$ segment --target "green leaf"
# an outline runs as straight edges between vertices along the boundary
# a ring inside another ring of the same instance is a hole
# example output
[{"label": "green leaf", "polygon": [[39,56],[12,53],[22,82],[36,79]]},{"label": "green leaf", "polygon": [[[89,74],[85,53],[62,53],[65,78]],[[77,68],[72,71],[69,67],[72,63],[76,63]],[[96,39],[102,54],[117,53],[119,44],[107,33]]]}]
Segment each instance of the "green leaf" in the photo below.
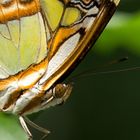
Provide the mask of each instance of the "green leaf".
[{"label": "green leaf", "polygon": [[8,114],[0,113],[0,139],[3,140],[20,140],[18,139],[23,140],[27,140],[27,137],[26,137],[24,132],[20,125],[19,124],[17,120],[18,120],[18,118],[14,116]]}]

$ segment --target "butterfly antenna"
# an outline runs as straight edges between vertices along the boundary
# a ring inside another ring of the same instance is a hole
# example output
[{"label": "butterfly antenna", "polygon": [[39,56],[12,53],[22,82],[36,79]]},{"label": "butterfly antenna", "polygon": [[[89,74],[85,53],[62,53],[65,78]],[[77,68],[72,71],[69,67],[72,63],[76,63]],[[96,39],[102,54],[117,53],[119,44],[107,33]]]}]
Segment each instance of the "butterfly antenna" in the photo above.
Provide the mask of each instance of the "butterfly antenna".
[{"label": "butterfly antenna", "polygon": [[69,77],[69,81],[73,81],[79,79],[77,78],[81,78],[93,75],[103,74],[116,73],[126,71],[135,70],[133,69],[138,69],[139,68],[140,70],[140,67],[136,67],[130,68],[119,70],[106,71],[96,72],[99,68],[100,69],[107,67],[107,66],[117,64],[125,61],[128,60],[128,57],[123,57],[123,58],[115,60],[112,61],[108,63],[101,66],[97,66],[99,67],[95,69],[90,69],[82,72],[76,75],[71,77],[70,79]]},{"label": "butterfly antenna", "polygon": [[[128,57],[124,57],[119,59],[114,60],[102,65],[97,67],[96,69],[108,67],[110,65],[112,65],[120,63],[125,61],[128,60]],[[92,68],[92,70],[93,70],[93,69]],[[95,70],[95,69],[94,68],[94,70]]]}]

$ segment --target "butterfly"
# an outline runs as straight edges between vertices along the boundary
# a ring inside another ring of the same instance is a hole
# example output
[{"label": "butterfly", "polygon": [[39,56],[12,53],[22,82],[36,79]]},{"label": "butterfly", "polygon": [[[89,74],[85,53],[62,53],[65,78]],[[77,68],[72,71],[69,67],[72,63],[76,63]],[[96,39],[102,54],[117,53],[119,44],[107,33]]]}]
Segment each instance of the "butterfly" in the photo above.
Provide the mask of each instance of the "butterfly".
[{"label": "butterfly", "polygon": [[2,0],[0,3],[0,71],[0,111],[7,112],[17,115],[23,128],[29,139],[32,139],[32,135],[25,124],[28,123],[35,128],[45,133],[44,137],[48,135],[49,131],[38,126],[27,118],[26,115],[60,104],[66,101],[72,92],[72,85],[63,83],[63,81],[67,75],[69,75],[84,57],[96,41],[99,36],[114,13],[119,3],[119,0],[48,0]]}]

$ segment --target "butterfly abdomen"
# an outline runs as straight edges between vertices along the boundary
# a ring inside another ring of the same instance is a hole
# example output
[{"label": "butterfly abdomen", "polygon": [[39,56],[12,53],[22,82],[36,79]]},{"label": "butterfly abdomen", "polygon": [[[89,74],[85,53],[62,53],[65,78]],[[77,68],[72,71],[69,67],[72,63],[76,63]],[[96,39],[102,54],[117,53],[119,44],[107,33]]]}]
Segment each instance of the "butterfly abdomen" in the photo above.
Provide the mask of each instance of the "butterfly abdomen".
[{"label": "butterfly abdomen", "polygon": [[40,9],[40,7],[39,0],[1,0],[0,3],[0,23],[4,23],[3,24],[8,22],[9,21],[13,20],[17,20],[21,18],[22,17],[33,15],[37,13]]}]

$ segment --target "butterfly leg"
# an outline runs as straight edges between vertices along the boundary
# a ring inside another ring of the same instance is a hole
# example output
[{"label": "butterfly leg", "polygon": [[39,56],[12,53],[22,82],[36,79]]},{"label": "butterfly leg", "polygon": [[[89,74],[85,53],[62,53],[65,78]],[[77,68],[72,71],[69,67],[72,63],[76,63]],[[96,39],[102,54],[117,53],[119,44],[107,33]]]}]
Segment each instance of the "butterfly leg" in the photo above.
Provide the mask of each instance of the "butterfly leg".
[{"label": "butterfly leg", "polygon": [[28,137],[28,140],[32,140],[32,135],[28,128],[24,119],[21,115],[19,118],[19,120],[21,125]]},{"label": "butterfly leg", "polygon": [[49,133],[50,135],[50,131],[46,129],[39,126],[26,117],[23,117],[26,122],[31,126],[37,130],[45,134],[41,139],[41,140],[45,139],[48,135]]}]

